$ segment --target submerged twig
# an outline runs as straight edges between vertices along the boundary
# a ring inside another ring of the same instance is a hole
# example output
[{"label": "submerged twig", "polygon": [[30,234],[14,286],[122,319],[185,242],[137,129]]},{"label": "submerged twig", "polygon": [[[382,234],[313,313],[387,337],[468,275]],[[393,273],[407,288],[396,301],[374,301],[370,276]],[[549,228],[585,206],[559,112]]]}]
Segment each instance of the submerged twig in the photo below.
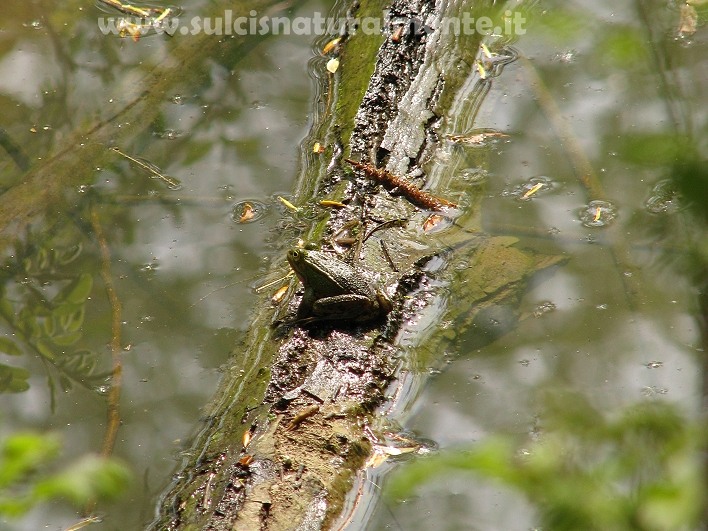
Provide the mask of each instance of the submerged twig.
[{"label": "submerged twig", "polygon": [[[122,306],[114,287],[111,270],[111,256],[106,237],[99,220],[98,213],[95,206],[91,205],[89,212],[90,222],[99,248],[100,260],[100,274],[106,290],[111,310],[111,340],[110,345],[112,361],[111,380],[108,394],[107,423],[100,456],[106,458],[112,455],[121,421],[119,406],[122,383],[122,361],[121,332]],[[88,501],[84,510],[84,515],[89,515],[95,507],[96,499]]]},{"label": "submerged twig", "polygon": [[111,270],[111,259],[110,250],[95,207],[90,207],[90,220],[98,245],[100,253],[100,274],[106,290],[111,310],[111,340],[110,345],[112,360],[112,369],[110,389],[108,395],[107,424],[101,454],[106,458],[112,454],[115,443],[120,422],[119,402],[121,393],[122,379],[121,315],[123,309],[114,287]]},{"label": "submerged twig", "polygon": [[604,199],[605,194],[601,184],[589,160],[573,132],[564,120],[561,112],[556,103],[551,96],[548,89],[531,62],[523,56],[519,56],[530,78],[532,88],[539,104],[563,145],[570,159],[577,178],[586,191],[590,200]]}]

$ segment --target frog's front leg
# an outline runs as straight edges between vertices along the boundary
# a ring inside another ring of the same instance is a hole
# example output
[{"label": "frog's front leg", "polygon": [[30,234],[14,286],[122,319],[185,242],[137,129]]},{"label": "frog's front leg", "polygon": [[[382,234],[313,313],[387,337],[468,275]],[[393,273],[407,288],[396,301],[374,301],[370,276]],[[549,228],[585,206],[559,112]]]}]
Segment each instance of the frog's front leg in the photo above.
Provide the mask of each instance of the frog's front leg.
[{"label": "frog's front leg", "polygon": [[311,288],[305,288],[303,296],[299,306],[297,312],[298,319],[302,319],[310,317],[313,315],[313,308],[316,298],[314,292]]},{"label": "frog's front leg", "polygon": [[342,319],[349,318],[354,320],[371,318],[378,313],[378,301],[367,296],[355,294],[345,294],[328,297],[324,297],[316,300],[312,306],[312,315],[329,319]]}]

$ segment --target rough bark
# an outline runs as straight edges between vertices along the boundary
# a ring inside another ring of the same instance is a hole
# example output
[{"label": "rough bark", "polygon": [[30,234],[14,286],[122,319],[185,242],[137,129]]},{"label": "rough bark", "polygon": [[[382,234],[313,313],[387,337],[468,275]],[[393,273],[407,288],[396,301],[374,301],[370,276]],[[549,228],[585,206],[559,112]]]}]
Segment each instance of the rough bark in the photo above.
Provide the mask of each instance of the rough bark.
[{"label": "rough bark", "polygon": [[[460,335],[477,329],[479,345],[504,331],[481,325],[490,321],[512,325],[525,282],[534,272],[560,262],[556,257],[542,257],[515,247],[515,237],[490,237],[477,231],[480,190],[467,190],[459,211],[445,214],[457,220],[430,234],[420,229],[425,216],[403,197],[392,196],[360,172],[353,172],[343,161],[344,156],[360,158],[384,166],[394,173],[426,175],[441,193],[454,194],[454,177],[438,154],[441,129],[452,132],[450,113],[471,112],[461,88],[480,82],[479,95],[492,80],[475,79],[469,48],[477,45],[438,31],[441,16],[459,13],[463,5],[422,0],[396,0],[389,9],[384,37],[351,35],[342,49],[331,108],[325,110],[311,137],[324,142],[328,150],[317,160],[309,153],[298,191],[301,203],[325,198],[338,200],[347,207],[321,214],[305,238],[331,248],[331,236],[355,219],[362,235],[384,220],[406,220],[382,229],[363,243],[353,260],[379,277],[394,301],[394,311],[379,322],[354,325],[322,321],[306,326],[271,326],[276,318],[264,302],[241,346],[235,350],[205,422],[175,480],[163,500],[153,529],[328,529],[340,514],[347,493],[372,450],[374,413],[396,389],[391,386],[402,363],[412,366],[422,362],[403,359],[400,344],[414,336],[428,366],[439,363],[442,352]],[[297,288],[277,318],[293,314],[302,293]],[[382,5],[361,3],[356,15],[380,15]],[[416,324],[426,312],[433,323],[448,323],[445,327],[428,326],[426,333]],[[382,258],[382,244],[388,251],[396,270]],[[456,296],[442,304],[450,284]],[[361,104],[351,106],[352,97]]]}]

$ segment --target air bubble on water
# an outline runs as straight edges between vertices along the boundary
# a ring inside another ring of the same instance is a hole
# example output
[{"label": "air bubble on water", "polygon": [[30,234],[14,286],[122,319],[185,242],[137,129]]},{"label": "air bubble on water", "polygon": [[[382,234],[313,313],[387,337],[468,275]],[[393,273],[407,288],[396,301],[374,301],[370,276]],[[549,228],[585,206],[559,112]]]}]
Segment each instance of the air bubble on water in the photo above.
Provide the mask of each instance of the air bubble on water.
[{"label": "air bubble on water", "polygon": [[651,398],[660,395],[664,395],[668,393],[668,389],[660,387],[654,386],[646,386],[641,389],[641,393],[644,397]]},{"label": "air bubble on water", "polygon": [[185,98],[181,95],[180,94],[176,94],[171,98],[171,102],[174,104],[179,105],[184,105],[185,101]]},{"label": "air bubble on water", "polygon": [[538,318],[542,316],[547,313],[554,311],[556,309],[556,305],[550,301],[546,301],[541,303],[534,308],[533,313],[534,317]]},{"label": "air bubble on water", "polygon": [[160,265],[159,260],[155,259],[149,263],[144,264],[140,268],[140,270],[147,273],[152,273],[158,270]]},{"label": "air bubble on water", "polygon": [[645,366],[650,369],[660,368],[663,366],[663,362],[659,361],[653,361],[646,363]]},{"label": "air bubble on water", "polygon": [[89,191],[91,187],[90,185],[82,184],[77,187],[77,192],[82,194],[87,192]]},{"label": "air bubble on water", "polygon": [[183,187],[182,183],[178,180],[173,177],[169,177],[169,181],[167,182],[167,186],[169,190],[174,191],[178,191],[182,189]]},{"label": "air bubble on water", "polygon": [[561,63],[570,64],[576,61],[577,54],[577,50],[573,49],[557,53],[552,57],[552,61]]},{"label": "air bubble on water", "polygon": [[463,181],[473,184],[482,183],[486,181],[488,176],[487,172],[481,169],[477,168],[467,168],[459,171],[458,177]]},{"label": "air bubble on water", "polygon": [[601,228],[609,225],[614,221],[617,216],[617,208],[611,202],[602,200],[594,200],[587,205],[581,208],[579,212],[579,218],[584,226],[594,228]]},{"label": "air bubble on water", "polygon": [[458,271],[462,271],[468,269],[470,266],[469,262],[465,260],[460,260],[453,264],[453,266],[454,270]]},{"label": "air bubble on water", "polygon": [[100,395],[107,395],[110,389],[110,386],[106,385],[99,385],[94,388],[95,392],[99,394]]},{"label": "air bubble on water", "polygon": [[166,129],[162,131],[155,132],[155,136],[162,139],[173,140],[177,139],[183,136],[185,132],[181,131],[172,129]]},{"label": "air bubble on water", "polygon": [[653,187],[649,197],[645,202],[645,207],[651,214],[660,214],[664,213],[671,214],[675,212],[679,209],[679,197],[674,185],[671,180],[666,179],[659,182]]},{"label": "air bubble on water", "polygon": [[141,323],[148,323],[154,321],[154,317],[149,315],[148,315],[141,317],[140,320]]},{"label": "air bubble on water", "polygon": [[607,304],[598,304],[597,306],[596,304],[596,309],[601,310],[605,310],[609,307],[608,306]]}]

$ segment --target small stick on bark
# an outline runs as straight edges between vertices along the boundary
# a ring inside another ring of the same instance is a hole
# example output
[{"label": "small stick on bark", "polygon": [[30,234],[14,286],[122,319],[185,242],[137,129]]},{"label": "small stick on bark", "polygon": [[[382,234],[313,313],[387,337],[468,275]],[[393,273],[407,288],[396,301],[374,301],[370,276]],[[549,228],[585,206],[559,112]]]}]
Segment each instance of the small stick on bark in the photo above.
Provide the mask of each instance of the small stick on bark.
[{"label": "small stick on bark", "polygon": [[376,168],[373,164],[357,162],[351,159],[343,159],[355,168],[365,173],[366,175],[380,183],[388,189],[397,188],[403,196],[416,206],[430,210],[439,211],[449,208],[457,208],[456,204],[441,198],[436,197],[429,193],[424,191],[402,178],[382,168]]}]

